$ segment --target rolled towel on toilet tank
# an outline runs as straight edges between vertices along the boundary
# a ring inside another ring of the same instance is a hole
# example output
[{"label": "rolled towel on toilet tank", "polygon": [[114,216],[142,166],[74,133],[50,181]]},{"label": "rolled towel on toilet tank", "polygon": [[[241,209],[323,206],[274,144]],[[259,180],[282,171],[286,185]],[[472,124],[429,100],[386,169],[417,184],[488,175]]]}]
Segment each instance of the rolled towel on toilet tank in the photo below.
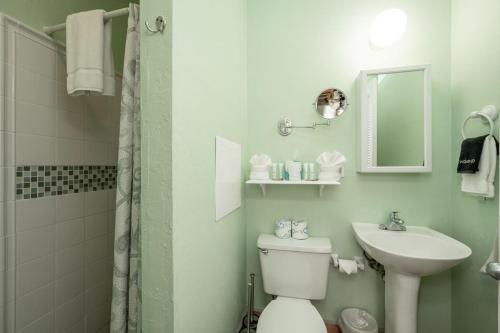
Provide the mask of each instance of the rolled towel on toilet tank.
[{"label": "rolled towel on toilet tank", "polygon": [[274,231],[276,236],[281,239],[290,239],[292,235],[292,224],[291,220],[284,219],[280,219],[275,222],[275,229]]},{"label": "rolled towel on toilet tank", "polygon": [[292,224],[292,238],[295,239],[300,240],[304,240],[309,238],[309,233],[306,221],[293,221]]}]

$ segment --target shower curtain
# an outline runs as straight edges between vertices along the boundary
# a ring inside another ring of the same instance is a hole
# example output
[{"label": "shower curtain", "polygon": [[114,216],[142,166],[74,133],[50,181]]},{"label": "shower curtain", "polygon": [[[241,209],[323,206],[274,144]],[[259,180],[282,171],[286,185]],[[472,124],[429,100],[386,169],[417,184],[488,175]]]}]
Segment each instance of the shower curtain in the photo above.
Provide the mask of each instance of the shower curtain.
[{"label": "shower curtain", "polygon": [[140,129],[141,125],[140,107],[139,32],[139,5],[130,3],[123,72],[119,143],[116,207],[114,255],[113,282],[110,333],[141,333],[141,298],[140,275],[141,264],[140,249],[140,208],[141,174],[140,166],[141,160],[141,149],[140,145],[141,137]]}]

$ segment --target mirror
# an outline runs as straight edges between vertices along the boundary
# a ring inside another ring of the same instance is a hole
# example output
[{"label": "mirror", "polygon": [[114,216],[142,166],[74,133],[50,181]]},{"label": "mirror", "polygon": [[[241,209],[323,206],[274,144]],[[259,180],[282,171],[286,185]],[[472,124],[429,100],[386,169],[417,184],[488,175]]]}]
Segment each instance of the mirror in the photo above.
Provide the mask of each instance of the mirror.
[{"label": "mirror", "polygon": [[278,133],[283,136],[289,136],[294,128],[309,129],[315,129],[319,126],[324,126],[328,127],[331,123],[330,120],[339,117],[346,111],[348,104],[346,95],[341,90],[333,88],[329,88],[321,92],[313,104],[316,110],[320,116],[328,121],[320,123],[315,122],[311,125],[305,126],[301,126],[293,125],[291,120],[286,117],[282,118],[278,123]]},{"label": "mirror", "polygon": [[333,88],[323,90],[317,98],[315,104],[316,110],[320,116],[326,119],[334,119],[342,115],[346,110],[348,105],[346,96],[341,90]]},{"label": "mirror", "polygon": [[430,66],[407,67],[378,70],[362,71],[360,80],[361,84],[361,115],[360,120],[361,137],[360,172],[431,172],[431,142],[430,138],[431,116],[431,81]]}]

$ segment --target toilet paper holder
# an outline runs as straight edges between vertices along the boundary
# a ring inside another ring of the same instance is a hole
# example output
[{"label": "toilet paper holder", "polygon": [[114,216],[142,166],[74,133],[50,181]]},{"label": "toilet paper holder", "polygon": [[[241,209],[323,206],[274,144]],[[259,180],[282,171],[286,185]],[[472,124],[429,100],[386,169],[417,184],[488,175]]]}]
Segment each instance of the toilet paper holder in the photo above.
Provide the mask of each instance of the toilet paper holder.
[{"label": "toilet paper holder", "polygon": [[[358,256],[354,256],[354,258],[349,260],[353,260],[356,262],[358,270],[364,271],[365,269],[365,259],[362,257]],[[339,267],[339,255],[335,253],[336,254],[331,254],[332,262],[334,267],[337,268]]]}]

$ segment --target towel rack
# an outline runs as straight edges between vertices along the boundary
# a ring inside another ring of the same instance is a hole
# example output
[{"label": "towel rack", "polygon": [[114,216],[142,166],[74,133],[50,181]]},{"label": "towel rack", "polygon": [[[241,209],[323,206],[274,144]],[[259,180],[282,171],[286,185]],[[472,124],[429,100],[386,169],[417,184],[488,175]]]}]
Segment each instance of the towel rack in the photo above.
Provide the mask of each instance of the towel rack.
[{"label": "towel rack", "polygon": [[469,114],[465,119],[462,126],[462,136],[465,140],[467,137],[465,133],[465,129],[467,122],[471,119],[478,118],[482,118],[484,123],[485,123],[489,124],[490,128],[490,130],[489,135],[493,135],[494,129],[494,122],[498,117],[498,109],[493,105],[487,105],[480,111],[474,111]]}]

